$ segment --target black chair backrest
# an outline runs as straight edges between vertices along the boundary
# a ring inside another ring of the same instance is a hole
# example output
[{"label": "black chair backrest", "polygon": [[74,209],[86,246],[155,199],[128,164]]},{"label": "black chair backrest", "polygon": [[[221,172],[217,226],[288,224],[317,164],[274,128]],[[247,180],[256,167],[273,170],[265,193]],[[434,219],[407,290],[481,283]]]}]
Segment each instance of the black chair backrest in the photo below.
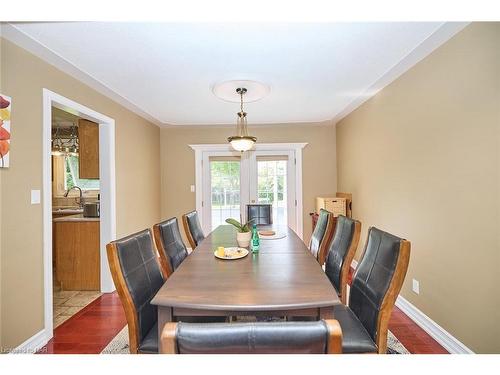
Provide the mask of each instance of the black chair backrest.
[{"label": "black chair backrest", "polygon": [[321,243],[325,235],[327,229],[329,216],[330,213],[327,210],[321,209],[318,217],[317,222],[311,237],[309,248],[313,255],[317,258]]},{"label": "black chair backrest", "polygon": [[247,204],[247,221],[252,220],[252,224],[263,225],[272,225],[272,204]]},{"label": "black chair backrest", "polygon": [[341,215],[338,215],[334,235],[329,247],[325,264],[325,273],[337,291],[341,293],[341,272],[349,249],[354,238],[355,226],[356,221]]},{"label": "black chair backrest", "polygon": [[117,249],[120,268],[128,290],[133,301],[137,314],[139,342],[143,340],[145,336],[157,322],[157,307],[150,304],[151,299],[153,298],[164,282],[158,261],[156,252],[153,247],[151,235],[149,230],[144,230],[127,237],[114,241]]},{"label": "black chair backrest", "polygon": [[364,253],[357,267],[351,284],[349,302],[349,307],[355,314],[371,336],[373,340],[376,340],[377,332],[377,324],[382,302],[387,292],[392,280],[398,261],[398,257],[400,253],[400,246],[403,239],[381,230],[374,227],[370,227]]},{"label": "black chair backrest", "polygon": [[246,323],[222,323],[202,324],[178,323],[176,333],[178,354],[248,354],[253,353],[258,354],[275,353],[300,354],[322,354],[327,353],[328,340],[329,334],[327,325],[323,320],[313,322],[268,322]]},{"label": "black chair backrest", "polygon": [[196,246],[205,238],[201,225],[199,220],[197,211],[191,211],[185,215],[189,229],[189,230],[194,241]]},{"label": "black chair backrest", "polygon": [[169,263],[173,272],[176,269],[188,255],[186,247],[182,239],[179,228],[177,218],[174,217],[157,224],[159,229],[160,238],[162,245],[157,250],[165,253],[160,256],[165,256]]}]

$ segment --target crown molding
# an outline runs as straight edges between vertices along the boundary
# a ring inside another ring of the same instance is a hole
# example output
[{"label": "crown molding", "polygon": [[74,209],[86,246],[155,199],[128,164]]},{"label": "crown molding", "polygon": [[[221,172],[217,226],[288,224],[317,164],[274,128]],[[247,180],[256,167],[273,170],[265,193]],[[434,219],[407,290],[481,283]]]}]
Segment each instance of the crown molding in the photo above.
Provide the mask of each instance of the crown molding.
[{"label": "crown molding", "polygon": [[362,93],[356,97],[340,112],[331,120],[336,124],[359,107],[365,102],[374,96],[383,89],[394,81],[420,61],[426,57],[460,31],[464,29],[471,22],[446,22],[433,33],[411,51],[402,59],[381,76],[369,87]]},{"label": "crown molding", "polygon": [[96,91],[121,105],[148,121],[158,126],[163,126],[163,123],[158,119],[145,111],[125,97],[119,94],[111,88],[96,78],[80,69],[60,55],[22,31],[14,25],[10,23],[1,23],[1,28],[0,35],[7,40],[26,50],[42,60],[90,87]]},{"label": "crown molding", "polygon": [[[80,69],[60,55],[22,31],[11,23],[2,23],[0,35],[11,42],[27,50],[41,59],[92,88],[103,95],[120,104],[138,115],[160,127],[182,127],[215,125],[226,126],[231,124],[192,123],[188,124],[183,124],[172,122],[165,123],[145,111],[125,97],[119,94],[111,88],[96,78]],[[335,124],[341,120],[379,92],[452,37],[467,26],[471,22],[445,22],[437,30],[411,51],[402,59],[383,74],[370,86],[350,102],[345,108],[332,118],[313,122],[318,123],[330,121]],[[300,123],[308,123],[312,121],[294,121],[286,124]],[[265,125],[276,125],[272,122]],[[254,123],[251,125],[259,125],[262,123]]]},{"label": "crown molding", "polygon": [[[295,150],[301,150],[309,144],[307,143],[256,143],[250,151],[272,151]],[[234,151],[229,143],[225,143],[221,144],[189,144],[188,146],[195,151]]]}]

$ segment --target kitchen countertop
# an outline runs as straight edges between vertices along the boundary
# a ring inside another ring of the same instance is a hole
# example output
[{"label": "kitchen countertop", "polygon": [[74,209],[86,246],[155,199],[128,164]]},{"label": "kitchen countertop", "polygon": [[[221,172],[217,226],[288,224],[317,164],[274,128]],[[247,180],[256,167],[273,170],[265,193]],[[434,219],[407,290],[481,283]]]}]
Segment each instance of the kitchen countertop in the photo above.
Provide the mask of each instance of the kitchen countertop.
[{"label": "kitchen countertop", "polygon": [[53,209],[52,213],[55,214],[81,214],[83,213],[83,209],[77,209],[79,208],[71,209],[64,208],[62,209]]},{"label": "kitchen countertop", "polygon": [[95,222],[96,221],[100,221],[100,217],[84,217],[83,214],[74,214],[76,215],[71,215],[54,218],[53,217],[53,222],[87,222],[91,221]]}]

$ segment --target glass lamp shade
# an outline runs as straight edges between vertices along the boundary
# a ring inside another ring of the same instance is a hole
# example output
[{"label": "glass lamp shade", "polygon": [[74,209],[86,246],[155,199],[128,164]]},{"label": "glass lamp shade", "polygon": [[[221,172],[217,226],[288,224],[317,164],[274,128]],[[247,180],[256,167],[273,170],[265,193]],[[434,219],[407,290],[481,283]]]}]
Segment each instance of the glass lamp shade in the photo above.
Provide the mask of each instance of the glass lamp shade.
[{"label": "glass lamp shade", "polygon": [[64,154],[64,153],[61,149],[60,145],[56,144],[52,146],[52,150],[51,154],[54,156],[60,156]]},{"label": "glass lamp shade", "polygon": [[253,146],[257,140],[256,137],[250,136],[233,136],[228,138],[228,141],[235,150],[238,151],[242,152],[250,150]]}]

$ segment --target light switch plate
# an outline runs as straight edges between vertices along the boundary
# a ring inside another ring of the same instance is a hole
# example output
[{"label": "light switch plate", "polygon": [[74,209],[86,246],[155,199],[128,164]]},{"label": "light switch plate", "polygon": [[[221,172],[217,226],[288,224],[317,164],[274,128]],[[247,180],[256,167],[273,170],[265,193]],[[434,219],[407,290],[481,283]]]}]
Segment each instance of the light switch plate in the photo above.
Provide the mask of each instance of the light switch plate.
[{"label": "light switch plate", "polygon": [[40,204],[41,200],[40,190],[31,190],[31,204]]},{"label": "light switch plate", "polygon": [[413,281],[412,285],[412,289],[414,293],[419,294],[419,281],[415,279],[411,280]]},{"label": "light switch plate", "polygon": [[195,192],[195,185],[191,185],[190,188],[190,190],[191,192]]}]

